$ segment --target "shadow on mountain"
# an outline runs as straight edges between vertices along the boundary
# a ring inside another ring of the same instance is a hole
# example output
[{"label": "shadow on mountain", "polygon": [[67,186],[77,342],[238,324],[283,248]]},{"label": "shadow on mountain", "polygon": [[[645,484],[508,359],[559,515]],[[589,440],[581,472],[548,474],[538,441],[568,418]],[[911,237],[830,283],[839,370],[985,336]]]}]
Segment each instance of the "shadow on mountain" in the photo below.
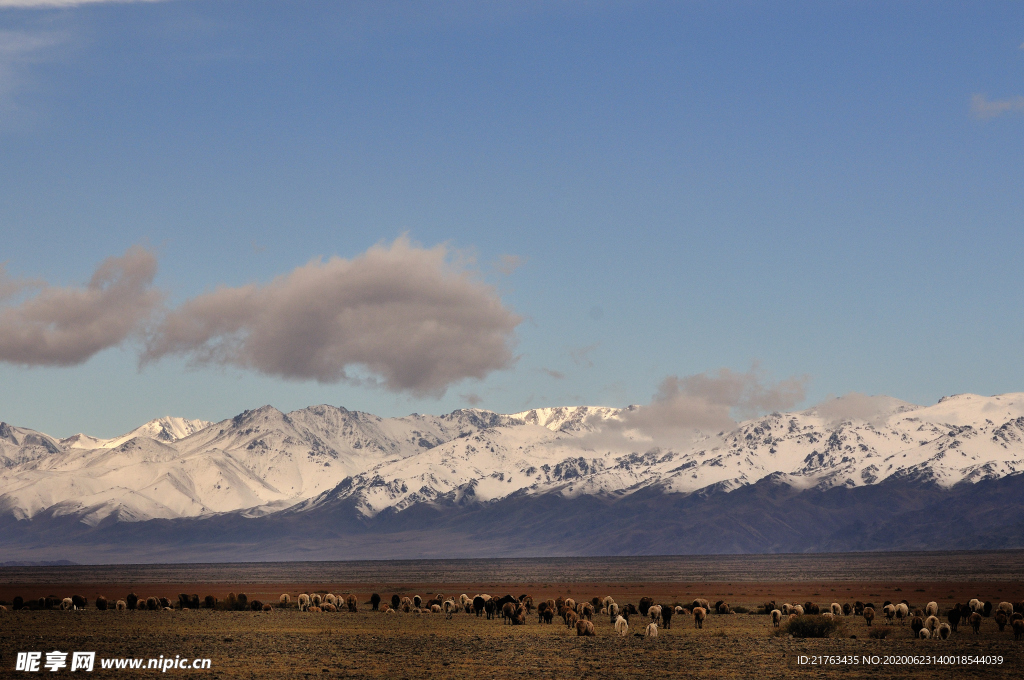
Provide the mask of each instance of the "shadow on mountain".
[{"label": "shadow on mountain", "polygon": [[902,477],[863,487],[798,490],[772,476],[730,492],[711,489],[687,495],[665,493],[649,488],[624,497],[540,495],[518,495],[490,503],[420,503],[400,512],[388,510],[370,519],[359,513],[353,499],[325,496],[325,501],[254,518],[232,512],[205,518],[125,522],[109,517],[94,527],[81,522],[79,516],[48,511],[28,520],[0,517],[0,540],[8,560],[68,560],[91,563],[313,560],[559,556],[587,556],[995,549],[1024,548],[1024,473],[945,489],[929,481]]}]

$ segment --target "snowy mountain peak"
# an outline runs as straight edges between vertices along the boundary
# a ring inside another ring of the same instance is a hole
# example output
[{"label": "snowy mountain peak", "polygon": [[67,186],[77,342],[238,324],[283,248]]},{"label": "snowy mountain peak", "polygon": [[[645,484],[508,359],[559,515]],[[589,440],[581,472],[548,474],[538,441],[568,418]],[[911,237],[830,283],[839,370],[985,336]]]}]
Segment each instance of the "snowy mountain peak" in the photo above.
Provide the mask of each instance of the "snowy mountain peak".
[{"label": "snowy mountain peak", "polygon": [[393,419],[324,404],[286,413],[268,405],[217,423],[161,417],[112,440],[76,435],[60,442],[39,432],[0,423],[0,511],[22,518],[44,512],[74,515],[91,524],[109,517],[130,521],[243,511],[249,516],[339,503],[367,516],[424,503],[455,506],[542,495],[622,497],[646,488],[664,493],[725,493],[768,478],[795,488],[855,487],[876,484],[891,477],[924,480],[943,487],[1024,473],[1024,393],[988,397],[966,394],[945,398],[933,406],[920,406],[883,396],[847,395],[799,412],[770,414],[736,424],[731,430],[663,438],[658,429],[644,430],[643,406],[622,409],[588,406],[550,407],[506,415],[479,409],[463,409],[439,416],[417,414]]},{"label": "snowy mountain peak", "polygon": [[108,439],[101,439],[80,433],[59,441],[63,449],[114,449],[129,440],[138,437],[150,438],[165,442],[173,442],[191,435],[210,425],[209,421],[199,420],[192,420],[169,416],[150,421],[137,428],[120,436]]},{"label": "snowy mountain peak", "polygon": [[577,431],[593,429],[600,421],[617,417],[622,409],[608,407],[577,406],[573,407],[556,407],[540,408],[514,414],[511,417],[527,423],[541,426],[553,431]]}]

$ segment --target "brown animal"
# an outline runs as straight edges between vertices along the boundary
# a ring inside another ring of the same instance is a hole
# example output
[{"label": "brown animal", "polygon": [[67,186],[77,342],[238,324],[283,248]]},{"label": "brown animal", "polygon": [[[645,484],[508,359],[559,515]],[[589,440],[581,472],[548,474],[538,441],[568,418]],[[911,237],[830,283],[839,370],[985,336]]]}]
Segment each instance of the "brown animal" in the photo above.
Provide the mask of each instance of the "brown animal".
[{"label": "brown animal", "polygon": [[1024,620],[1017,619],[1012,622],[1012,628],[1014,635],[1014,641],[1020,641],[1024,635]]},{"label": "brown animal", "polygon": [[1002,632],[1007,624],[1009,620],[1007,615],[1005,611],[1001,610],[997,610],[994,616],[994,619],[998,627],[998,630]]},{"label": "brown animal", "polygon": [[567,608],[564,617],[567,628],[573,628],[579,622],[579,618],[575,611]]},{"label": "brown animal", "polygon": [[969,621],[975,633],[978,634],[982,620],[982,616],[977,612],[975,612],[970,615]]},{"label": "brown animal", "polygon": [[592,622],[586,619],[577,621],[576,626],[577,636],[595,636],[595,629]]},{"label": "brown animal", "polygon": [[699,606],[692,609],[695,623],[695,627],[698,629],[702,629],[704,621],[706,617],[706,610],[702,607]]},{"label": "brown animal", "polygon": [[911,630],[913,631],[915,639],[920,637],[920,632],[924,627],[924,623],[922,617],[916,615],[911,621]]},{"label": "brown animal", "polygon": [[871,627],[875,614],[874,609],[870,607],[865,607],[863,611],[863,615],[866,621],[867,626]]},{"label": "brown animal", "polygon": [[358,602],[356,596],[350,593],[346,599],[346,603],[349,612],[356,613],[358,610]]}]

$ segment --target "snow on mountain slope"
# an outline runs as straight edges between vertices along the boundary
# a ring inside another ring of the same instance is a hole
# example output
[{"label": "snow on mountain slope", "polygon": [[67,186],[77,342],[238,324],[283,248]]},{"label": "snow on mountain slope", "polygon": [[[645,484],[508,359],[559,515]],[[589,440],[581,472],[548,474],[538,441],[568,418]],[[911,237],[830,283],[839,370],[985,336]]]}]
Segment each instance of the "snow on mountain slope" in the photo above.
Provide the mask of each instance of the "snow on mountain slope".
[{"label": "snow on mountain slope", "polygon": [[285,414],[267,405],[215,424],[164,417],[109,441],[78,435],[61,442],[35,431],[0,424],[0,510],[22,519],[43,512],[77,515],[91,525],[111,516],[123,520],[198,516],[240,510],[256,515],[291,507],[298,511],[338,500],[352,501],[368,517],[390,508],[400,511],[418,503],[464,504],[534,494],[622,496],[648,487],[681,494],[711,488],[728,491],[773,475],[799,488],[868,485],[897,475],[926,480],[945,486],[1024,472],[1024,393],[987,397],[965,394],[943,399],[935,406],[921,407],[887,397],[844,396],[801,412],[768,415],[738,424],[734,430],[716,433],[690,432],[664,444],[642,432],[621,429],[626,410],[603,407],[556,407],[503,415],[471,408],[441,416],[419,415],[391,419],[321,404]]},{"label": "snow on mountain slope", "polygon": [[93,449],[102,448],[114,448],[133,438],[142,437],[155,439],[166,442],[171,442],[187,437],[210,425],[209,421],[197,420],[191,420],[175,417],[166,417],[153,420],[121,436],[109,439],[101,439],[80,433],[59,441],[63,448]]},{"label": "snow on mountain slope", "polygon": [[6,469],[30,463],[41,458],[59,453],[61,449],[60,444],[56,439],[30,429],[12,426],[0,421],[0,468]]},{"label": "snow on mountain slope", "polygon": [[596,430],[600,421],[618,417],[621,409],[606,407],[600,407],[578,406],[579,407],[561,407],[541,408],[514,414],[511,417],[529,424],[539,425],[553,431],[575,432]]}]

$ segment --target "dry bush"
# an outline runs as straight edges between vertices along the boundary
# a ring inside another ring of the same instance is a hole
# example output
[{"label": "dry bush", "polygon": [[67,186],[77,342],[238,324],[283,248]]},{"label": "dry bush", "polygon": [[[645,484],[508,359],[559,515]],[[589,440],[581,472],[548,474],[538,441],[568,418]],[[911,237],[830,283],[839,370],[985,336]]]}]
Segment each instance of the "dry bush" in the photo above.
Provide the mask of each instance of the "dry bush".
[{"label": "dry bush", "polygon": [[782,625],[777,631],[776,635],[791,635],[795,638],[825,638],[843,635],[845,633],[842,621],[834,618],[817,615],[804,615],[795,618]]}]

